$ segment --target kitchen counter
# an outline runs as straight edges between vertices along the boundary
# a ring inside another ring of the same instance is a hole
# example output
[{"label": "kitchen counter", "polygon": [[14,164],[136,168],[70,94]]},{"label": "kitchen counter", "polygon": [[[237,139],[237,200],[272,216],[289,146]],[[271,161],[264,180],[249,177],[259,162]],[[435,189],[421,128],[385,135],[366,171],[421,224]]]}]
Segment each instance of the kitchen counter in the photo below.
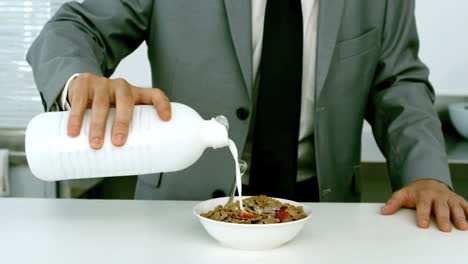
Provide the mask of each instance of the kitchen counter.
[{"label": "kitchen counter", "polygon": [[311,203],[306,205],[312,207],[313,216],[301,234],[294,240],[278,249],[260,252],[242,251],[222,247],[206,233],[192,212],[192,207],[198,202],[188,201],[147,201],[115,200],[27,199],[5,198],[0,200],[0,262],[5,264],[22,263],[80,263],[84,264],[101,263],[199,263],[207,264],[252,263],[266,264],[273,263],[413,263],[468,263],[468,232],[454,230],[450,233],[439,232],[433,223],[428,230],[416,228],[414,211],[406,209],[399,211],[395,216],[384,216],[379,213],[380,204]]}]

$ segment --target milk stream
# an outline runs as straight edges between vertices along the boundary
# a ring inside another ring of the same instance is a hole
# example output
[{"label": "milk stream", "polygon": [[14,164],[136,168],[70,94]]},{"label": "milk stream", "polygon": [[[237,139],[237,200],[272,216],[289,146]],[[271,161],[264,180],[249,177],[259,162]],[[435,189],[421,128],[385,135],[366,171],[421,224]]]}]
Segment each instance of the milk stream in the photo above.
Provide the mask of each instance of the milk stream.
[{"label": "milk stream", "polygon": [[240,210],[244,211],[243,207],[242,196],[242,186],[240,170],[239,164],[239,160],[238,153],[235,143],[230,139],[229,140],[229,148],[231,152],[235,162],[236,183],[236,185],[238,193],[240,208]]}]

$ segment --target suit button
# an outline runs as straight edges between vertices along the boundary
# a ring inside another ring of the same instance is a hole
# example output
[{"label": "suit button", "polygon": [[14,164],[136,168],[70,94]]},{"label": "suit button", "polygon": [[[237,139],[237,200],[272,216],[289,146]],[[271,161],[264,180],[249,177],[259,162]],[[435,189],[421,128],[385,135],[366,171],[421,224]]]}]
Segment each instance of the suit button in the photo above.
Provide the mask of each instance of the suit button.
[{"label": "suit button", "polygon": [[239,119],[242,120],[246,120],[249,116],[249,110],[243,107],[236,109],[236,114]]},{"label": "suit button", "polygon": [[212,194],[213,199],[214,198],[225,197],[226,195],[224,191],[219,189],[215,190]]}]

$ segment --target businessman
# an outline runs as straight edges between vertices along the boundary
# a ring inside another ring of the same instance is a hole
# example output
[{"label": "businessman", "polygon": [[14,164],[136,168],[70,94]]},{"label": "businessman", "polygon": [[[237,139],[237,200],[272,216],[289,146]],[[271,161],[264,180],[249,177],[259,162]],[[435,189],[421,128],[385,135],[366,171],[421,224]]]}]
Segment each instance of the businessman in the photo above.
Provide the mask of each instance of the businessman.
[{"label": "businessman", "polygon": [[[435,215],[440,231],[450,231],[453,223],[458,229],[467,230],[468,203],[452,191],[441,126],[433,107],[434,93],[428,79],[428,70],[418,58],[418,39],[414,16],[414,0],[289,0],[228,0],[220,1],[156,0],[89,0],[81,3],[66,3],[47,24],[30,49],[27,58],[32,67],[45,111],[71,110],[67,132],[71,138],[80,134],[84,110],[91,107],[92,113],[89,140],[90,147],[98,151],[104,143],[105,122],[110,107],[116,107],[116,114],[111,131],[112,145],[119,146],[125,145],[134,104],[153,104],[160,119],[168,121],[172,117],[169,100],[188,104],[206,118],[222,114],[230,120],[230,134],[250,166],[247,186],[251,194],[264,194],[306,201],[347,202],[360,200],[360,153],[362,124],[365,119],[372,125],[375,138],[387,161],[392,188],[396,191],[381,210],[383,214],[392,214],[402,207],[416,208],[418,227],[428,228],[431,212]],[[196,164],[187,170],[165,174],[139,176],[136,192],[136,199],[205,199],[226,193],[232,182],[233,166],[227,150],[206,151]],[[134,87],[123,79],[108,79],[121,60],[139,46],[145,40],[147,44],[154,89]]]}]

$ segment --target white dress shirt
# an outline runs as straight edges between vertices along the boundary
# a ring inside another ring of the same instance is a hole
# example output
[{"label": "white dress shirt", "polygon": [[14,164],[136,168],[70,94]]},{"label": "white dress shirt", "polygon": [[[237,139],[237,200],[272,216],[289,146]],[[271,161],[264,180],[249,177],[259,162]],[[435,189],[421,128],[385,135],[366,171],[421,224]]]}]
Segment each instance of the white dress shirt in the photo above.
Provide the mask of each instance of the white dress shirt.
[{"label": "white dress shirt", "polygon": [[[302,5],[303,23],[303,62],[302,85],[301,111],[300,122],[298,157],[298,171],[297,180],[302,181],[310,178],[315,175],[314,163],[315,161],[314,147],[311,138],[313,134],[314,101],[315,79],[316,44],[319,4],[319,0],[301,0]],[[259,78],[258,74],[258,70],[261,58],[261,54],[263,39],[263,27],[267,0],[251,0],[252,14],[252,37],[253,59],[253,74],[255,78],[255,89],[258,89]],[[69,111],[70,107],[67,101],[67,96],[69,83],[80,74],[75,74],[70,77],[65,86],[60,97],[60,104],[62,108]],[[250,142],[247,142],[242,158],[249,163],[251,146]],[[242,180],[248,182],[248,176]]]}]

